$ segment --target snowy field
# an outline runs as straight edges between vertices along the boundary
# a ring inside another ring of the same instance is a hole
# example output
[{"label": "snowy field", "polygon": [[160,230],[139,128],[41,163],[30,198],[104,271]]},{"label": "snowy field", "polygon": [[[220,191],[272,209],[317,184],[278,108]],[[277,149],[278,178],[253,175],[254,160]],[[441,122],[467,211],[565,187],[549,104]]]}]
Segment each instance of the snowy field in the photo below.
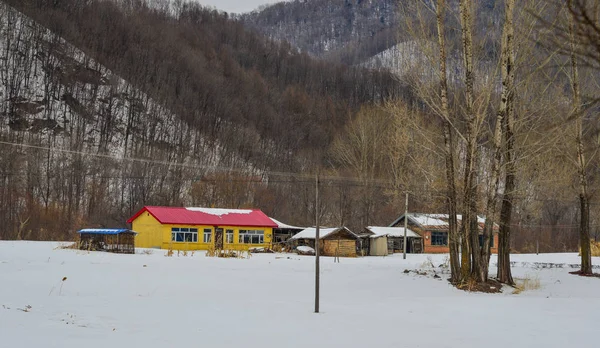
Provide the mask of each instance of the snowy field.
[{"label": "snowy field", "polygon": [[[402,271],[426,267],[428,255],[408,255],[408,261],[401,256],[343,259],[335,264],[332,258],[322,258],[321,314],[313,314],[314,257],[287,254],[257,254],[248,259],[214,259],[198,253],[191,257],[165,257],[165,251],[156,250],[151,254],[124,255],[56,249],[57,243],[33,242],[0,242],[0,336],[4,347],[289,347],[470,347],[597,347],[600,315],[600,279],[582,278],[567,274],[572,269],[536,269],[534,262],[578,263],[577,254],[513,255],[517,265],[513,270],[515,276],[540,280],[541,288],[512,295],[512,288],[496,295],[468,293],[454,289],[444,280]],[[444,255],[430,256],[436,266],[444,262]],[[594,264],[600,264],[600,258],[594,258]]]}]

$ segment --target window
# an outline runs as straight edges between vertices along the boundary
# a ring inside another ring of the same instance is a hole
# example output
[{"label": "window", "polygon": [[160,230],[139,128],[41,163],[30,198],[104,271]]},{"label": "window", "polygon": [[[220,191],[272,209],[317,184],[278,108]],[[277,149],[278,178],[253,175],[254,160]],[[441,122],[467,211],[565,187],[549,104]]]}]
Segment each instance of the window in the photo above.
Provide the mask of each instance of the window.
[{"label": "window", "polygon": [[431,245],[434,246],[444,246],[448,245],[448,234],[445,232],[431,232]]},{"label": "window", "polygon": [[204,229],[203,238],[203,242],[206,243],[211,243],[212,230],[210,229]]},{"label": "window", "polygon": [[[483,234],[480,234],[479,237],[479,243],[480,247],[483,247]],[[492,237],[490,241],[490,247],[494,248],[494,239],[492,234]]]},{"label": "window", "polygon": [[198,240],[198,229],[194,228],[172,228],[171,230],[172,232],[171,241],[176,242],[197,242]]},{"label": "window", "polygon": [[262,230],[240,230],[239,233],[239,243],[248,244],[263,244],[264,242],[264,231]]},{"label": "window", "polygon": [[229,244],[232,244],[234,241],[234,232],[235,231],[227,229],[229,230],[226,230],[226,238],[225,242]]}]

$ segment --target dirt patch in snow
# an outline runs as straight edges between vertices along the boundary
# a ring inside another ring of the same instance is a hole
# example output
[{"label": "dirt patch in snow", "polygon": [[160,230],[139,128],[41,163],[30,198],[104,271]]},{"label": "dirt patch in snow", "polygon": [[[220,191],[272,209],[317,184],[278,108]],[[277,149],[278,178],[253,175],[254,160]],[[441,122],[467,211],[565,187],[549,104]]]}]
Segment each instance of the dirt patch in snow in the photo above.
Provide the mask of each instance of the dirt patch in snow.
[{"label": "dirt patch in snow", "polygon": [[468,282],[463,284],[459,284],[455,287],[458,289],[470,292],[494,293],[502,293],[502,283],[499,282],[493,279],[489,279],[486,283],[474,282]]},{"label": "dirt patch in snow", "polygon": [[580,271],[575,271],[573,272],[569,272],[569,274],[577,275],[580,276],[585,277],[600,278],[600,274],[598,273],[587,274],[583,273]]}]

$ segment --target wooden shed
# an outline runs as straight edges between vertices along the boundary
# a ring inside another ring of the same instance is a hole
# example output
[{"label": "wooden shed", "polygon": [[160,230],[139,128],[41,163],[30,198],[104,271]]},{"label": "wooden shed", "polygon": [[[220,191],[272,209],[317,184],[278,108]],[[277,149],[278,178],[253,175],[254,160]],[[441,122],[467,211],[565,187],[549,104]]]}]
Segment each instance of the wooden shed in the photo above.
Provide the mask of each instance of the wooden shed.
[{"label": "wooden shed", "polygon": [[79,235],[79,249],[85,250],[104,251],[118,253],[135,254],[135,238],[136,232],[126,229],[83,229],[78,231]]},{"label": "wooden shed", "polygon": [[[370,226],[365,229],[365,232],[369,233],[370,242],[369,255],[372,256],[386,256],[395,253],[402,253],[404,250],[404,227],[386,227]],[[423,242],[421,236],[415,232],[409,229],[406,230],[407,244],[407,253],[421,253],[423,249],[422,244]]]},{"label": "wooden shed", "polygon": [[[360,237],[345,227],[337,227],[335,228],[320,228],[319,231],[320,251],[321,255],[326,256],[353,257],[357,257],[357,242]],[[291,237],[289,241],[295,246],[304,245],[315,247],[316,229],[314,228],[308,228]]]}]

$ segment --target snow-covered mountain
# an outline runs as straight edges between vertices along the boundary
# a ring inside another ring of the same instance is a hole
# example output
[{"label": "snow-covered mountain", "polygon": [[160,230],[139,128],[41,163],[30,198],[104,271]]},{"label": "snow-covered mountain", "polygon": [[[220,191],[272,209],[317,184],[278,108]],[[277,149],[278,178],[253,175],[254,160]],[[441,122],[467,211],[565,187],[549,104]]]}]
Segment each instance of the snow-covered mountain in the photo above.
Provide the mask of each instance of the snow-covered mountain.
[{"label": "snow-covered mountain", "polygon": [[[241,17],[247,25],[274,39],[288,42],[293,46],[312,55],[325,58],[332,61],[340,61],[347,64],[359,64],[403,42],[414,40],[407,26],[421,20],[434,32],[436,27],[432,1],[396,0],[291,0],[273,5],[254,12],[245,14]],[[477,20],[477,26],[487,32],[498,29],[496,17],[502,12],[496,0],[483,0],[476,3],[481,14]],[[456,26],[455,14],[450,14],[449,19],[449,26]],[[449,1],[449,7],[455,12],[458,1]],[[421,8],[417,19],[417,7]],[[423,6],[430,6],[425,10]]]},{"label": "snow-covered mountain", "polygon": [[[192,128],[177,115],[63,39],[4,3],[0,2],[0,164],[0,178],[4,178],[0,188],[0,197],[3,203],[14,205],[15,209],[1,210],[3,214],[20,214],[22,220],[28,219],[28,213],[42,208],[47,210],[54,205],[69,206],[73,216],[101,215],[111,208],[126,212],[135,209],[140,202],[189,200],[190,188],[195,178],[201,177],[207,168],[233,167],[252,171],[252,165],[230,152],[226,152],[217,141],[207,141],[200,130]],[[6,221],[14,221],[16,216],[5,216]]]}]

